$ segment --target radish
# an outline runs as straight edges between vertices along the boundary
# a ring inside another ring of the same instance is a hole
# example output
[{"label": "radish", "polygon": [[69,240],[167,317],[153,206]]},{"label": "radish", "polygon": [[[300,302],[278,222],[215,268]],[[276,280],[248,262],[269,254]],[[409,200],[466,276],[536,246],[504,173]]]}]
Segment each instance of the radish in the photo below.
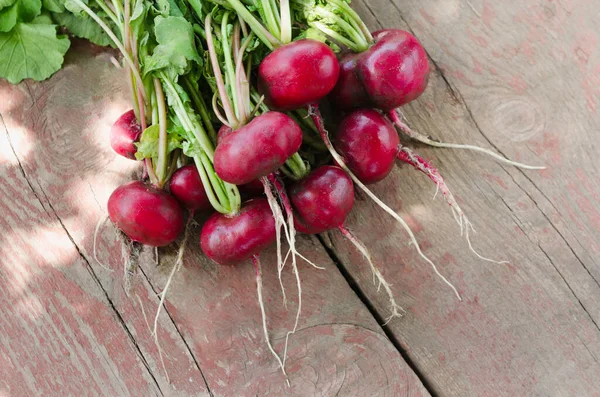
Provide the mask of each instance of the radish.
[{"label": "radish", "polygon": [[324,43],[310,39],[304,39],[281,46],[265,57],[258,68],[258,91],[265,96],[265,104],[271,108],[281,110],[291,110],[304,107],[318,102],[328,94],[335,87],[339,74],[339,65],[334,52]]},{"label": "radish", "polygon": [[117,188],[110,196],[108,202],[108,211],[111,221],[133,241],[147,245],[157,247],[169,245],[183,232],[184,222],[183,212],[177,200],[164,191],[145,184],[140,181],[133,181]]},{"label": "radish", "polygon": [[169,184],[169,189],[171,193],[184,207],[193,212],[207,210],[212,208],[196,166],[193,164],[189,164],[176,170],[171,177]]},{"label": "radish", "polygon": [[379,285],[384,287],[389,298],[392,313],[388,320],[402,315],[403,310],[395,301],[390,287],[379,270],[374,264],[370,254],[362,242],[349,231],[344,225],[345,220],[352,208],[354,201],[354,187],[351,179],[345,171],[336,166],[322,166],[313,171],[309,176],[289,187],[289,196],[293,210],[296,214],[295,219],[297,223],[297,228],[305,233],[312,234],[320,233],[328,230],[337,229],[361,252],[370,265],[374,278],[376,277]]},{"label": "radish", "polygon": [[339,124],[334,141],[334,146],[343,157],[351,171],[365,184],[371,184],[382,180],[390,173],[394,165],[400,142],[398,135],[394,127],[387,119],[374,109],[360,109],[347,114]]},{"label": "radish", "polygon": [[348,167],[361,182],[367,184],[379,181],[388,175],[397,159],[409,164],[416,169],[424,173],[436,184],[436,188],[441,191],[452,211],[455,218],[465,236],[471,251],[480,258],[495,263],[499,262],[481,256],[472,246],[469,235],[472,225],[462,210],[440,174],[431,164],[408,148],[400,145],[398,135],[390,121],[374,109],[359,109],[353,111],[345,116],[340,123],[335,137],[334,146],[343,157]]},{"label": "radish", "polygon": [[216,213],[209,218],[203,226],[200,238],[201,247],[206,256],[217,263],[223,265],[234,265],[244,261],[258,254],[261,250],[275,242],[275,224],[268,201],[262,198],[257,198],[243,204],[239,213],[232,215]]},{"label": "radish", "polygon": [[289,157],[298,151],[302,142],[302,131],[295,121],[283,113],[272,111],[258,116],[248,123],[222,138],[215,151],[215,171],[220,178],[227,182],[239,185],[250,182],[255,179],[269,174],[281,167]]},{"label": "radish", "polygon": [[135,159],[135,154],[137,150],[135,143],[139,140],[142,130],[136,119],[133,109],[120,116],[110,129],[110,144],[112,148],[117,154],[130,159]]}]

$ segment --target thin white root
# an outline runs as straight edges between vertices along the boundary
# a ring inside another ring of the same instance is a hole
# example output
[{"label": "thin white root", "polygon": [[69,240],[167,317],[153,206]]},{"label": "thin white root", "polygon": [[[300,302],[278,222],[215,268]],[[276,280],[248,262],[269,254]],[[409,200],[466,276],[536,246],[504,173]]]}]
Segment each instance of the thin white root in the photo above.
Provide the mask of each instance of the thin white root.
[{"label": "thin white root", "polygon": [[378,268],[375,266],[370,253],[363,243],[346,228],[342,225],[338,229],[361,253],[370,265],[374,279],[374,284],[376,284],[375,279],[376,278],[378,282],[378,286],[377,291],[379,291],[382,285],[388,296],[391,314],[387,319],[383,325],[387,325],[394,317],[402,317],[406,311],[402,307],[397,304],[393,295],[390,284],[385,279]]},{"label": "thin white root", "polygon": [[441,142],[430,138],[413,130],[406,124],[402,121],[401,117],[396,110],[392,110],[388,114],[392,120],[401,131],[409,137],[427,145],[440,148],[449,148],[470,150],[486,154],[500,162],[520,168],[532,170],[543,170],[547,168],[544,166],[532,166],[510,160],[495,152],[489,149],[467,144],[458,144]]},{"label": "thin white root", "polygon": [[505,261],[497,261],[483,256],[476,251],[472,246],[469,234],[469,229],[474,230],[473,226],[460,207],[454,196],[448,187],[438,170],[427,161],[407,147],[401,147],[397,156],[399,160],[409,164],[429,177],[436,185],[436,193],[440,190],[451,210],[455,220],[458,224],[462,235],[464,234],[471,252],[482,260],[498,264],[509,263]]},{"label": "thin white root", "polygon": [[109,268],[106,264],[102,263],[98,258],[97,253],[97,237],[99,233],[101,228],[105,225],[106,221],[110,218],[106,215],[98,221],[95,228],[93,240],[93,256],[97,264],[99,265],[106,270],[110,272],[113,272],[113,270]]},{"label": "thin white root", "polygon": [[[261,179],[268,202],[275,220],[276,228],[277,259],[277,267],[279,283],[281,288],[284,307],[287,309],[287,300],[284,286],[282,280],[282,272],[285,262],[282,258],[281,229],[283,226],[286,237],[288,233],[285,219],[274,195],[273,194],[271,185],[267,177],[262,177]],[[286,260],[287,262],[287,255]]]},{"label": "thin white root", "polygon": [[183,238],[181,244],[179,248],[177,257],[174,265],[170,273],[164,288],[160,294],[160,300],[159,304],[154,320],[152,334],[158,342],[157,332],[159,316],[164,304],[167,294],[169,288],[176,272],[180,269],[183,263],[183,257],[187,241],[188,240],[190,227],[193,218],[190,214],[185,229]]},{"label": "thin white root", "polygon": [[458,299],[462,301],[461,297],[454,285],[443,276],[438,270],[436,266],[422,251],[412,231],[408,225],[399,215],[383,202],[355,176],[350,170],[343,159],[334,148],[328,136],[328,133],[323,124],[319,109],[315,106],[310,106],[309,111],[319,131],[324,142],[333,158],[337,163],[366,194],[379,206],[386,212],[399,222],[408,235],[417,252],[421,258],[430,264],[437,276],[441,278],[454,292]]},{"label": "thin white root", "polygon": [[[168,383],[170,384],[170,378],[165,364],[161,346],[158,340],[155,337],[154,341],[157,348],[159,354],[159,358],[164,371],[167,382]],[[145,311],[144,306],[139,295],[135,294],[135,295],[139,303],[142,310],[142,313],[148,329],[152,334],[152,329],[150,325]]]},{"label": "thin white root", "polygon": [[158,247],[155,247],[154,251],[155,255],[155,265],[158,267],[160,263],[159,260],[159,254]]},{"label": "thin white root", "polygon": [[262,318],[262,322],[265,339],[269,349],[272,354],[276,359],[285,377],[288,387],[290,384],[285,368],[284,364],[279,356],[274,349],[270,341],[268,331],[266,314],[262,294],[262,272],[259,257],[256,255],[252,257],[253,262],[256,276],[257,292],[258,300]]}]

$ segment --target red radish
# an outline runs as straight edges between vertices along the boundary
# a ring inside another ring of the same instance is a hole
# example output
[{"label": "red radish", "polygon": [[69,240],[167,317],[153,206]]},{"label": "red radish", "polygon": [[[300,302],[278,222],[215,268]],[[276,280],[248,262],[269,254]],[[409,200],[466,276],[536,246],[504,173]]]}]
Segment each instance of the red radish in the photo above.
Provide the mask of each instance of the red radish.
[{"label": "red radish", "polygon": [[165,246],[173,242],[182,232],[184,225],[184,218],[182,209],[176,199],[164,191],[145,184],[140,181],[133,181],[117,188],[110,196],[108,202],[108,211],[110,219],[133,241],[156,247]]},{"label": "red radish", "polygon": [[304,179],[297,182],[289,188],[289,196],[296,215],[295,218],[296,226],[300,232],[313,234],[336,228],[343,224],[354,203],[354,187],[351,179],[342,169],[336,166],[323,166],[316,169]]},{"label": "red radish", "polygon": [[265,57],[258,68],[258,91],[265,96],[265,103],[270,108],[280,110],[291,110],[301,108],[318,102],[327,95],[335,87],[339,74],[339,64],[333,51],[324,43],[310,39],[303,39],[285,45],[275,50]]},{"label": "red radish", "polygon": [[169,183],[169,189],[172,195],[186,208],[191,211],[206,210],[212,208],[199,174],[198,170],[194,164],[190,164],[176,170],[173,174]]},{"label": "red radish", "polygon": [[[427,55],[423,47],[413,35],[403,30],[389,29],[373,33],[373,45],[350,61],[345,57],[341,59],[343,72],[334,91],[333,103],[341,108],[349,108],[364,105],[365,100],[356,103],[357,92],[365,91],[369,105],[387,111],[402,106],[419,97],[427,87],[430,72]],[[354,65],[354,73],[351,72]]]},{"label": "red radish", "polygon": [[249,259],[274,242],[276,237],[275,223],[268,201],[262,197],[248,201],[242,207],[240,212],[234,215],[215,213],[204,224],[200,237],[201,247],[206,256],[221,265],[233,265]]},{"label": "red radish", "polygon": [[288,158],[298,151],[302,142],[302,131],[293,119],[283,113],[271,111],[258,116],[248,123],[223,138],[217,146],[214,156],[214,164],[217,175],[224,181],[238,185],[247,183],[273,172],[283,165]]},{"label": "red radish", "polygon": [[137,122],[135,114],[133,110],[129,110],[122,115],[112,126],[110,132],[110,144],[115,152],[124,157],[131,159],[135,159],[135,154],[137,150],[135,144],[138,140],[142,132],[141,126]]},{"label": "red radish", "polygon": [[340,109],[346,109],[359,108],[365,106],[371,106],[369,98],[357,74],[356,65],[362,54],[358,54],[350,52],[342,54],[339,61],[340,73],[336,86],[329,95],[330,101],[334,106]]},{"label": "red radish", "polygon": [[350,170],[365,184],[375,183],[385,178],[393,168],[400,143],[398,135],[393,125],[382,115],[374,109],[360,109],[347,114],[340,123],[335,136],[334,146],[345,159]]}]

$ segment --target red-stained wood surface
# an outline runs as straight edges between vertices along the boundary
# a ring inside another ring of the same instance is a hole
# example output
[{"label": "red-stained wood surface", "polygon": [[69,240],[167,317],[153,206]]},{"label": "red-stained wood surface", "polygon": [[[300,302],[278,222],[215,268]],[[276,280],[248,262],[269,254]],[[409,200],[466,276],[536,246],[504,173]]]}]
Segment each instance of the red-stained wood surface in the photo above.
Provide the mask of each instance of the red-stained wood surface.
[{"label": "red-stained wood surface", "polygon": [[[495,264],[482,261],[471,254],[442,198],[431,201],[435,190],[428,179],[406,166],[397,167],[388,179],[372,189],[411,223],[425,252],[457,287],[465,300],[460,303],[407,243],[406,233],[366,198],[356,206],[348,223],[372,250],[408,315],[387,325],[434,394],[450,396],[600,396],[600,245],[600,201],[598,132],[600,128],[600,70],[599,27],[600,3],[593,0],[552,1],[424,0],[371,0],[354,3],[371,28],[398,27],[411,30],[422,41],[432,60],[433,77],[424,96],[403,110],[413,128],[450,142],[463,142],[494,148],[512,158],[530,164],[547,164],[547,171],[524,171],[498,164],[482,155],[457,150],[414,147],[426,158],[433,160],[479,233],[472,235],[474,246],[483,254],[510,264]],[[333,249],[355,280],[367,280],[370,274],[364,263],[338,233],[330,233]],[[387,314],[387,299],[364,281],[360,287],[382,317]]]},{"label": "red-stained wood surface", "polygon": [[[288,388],[264,341],[252,264],[220,268],[200,255],[198,226],[192,229],[182,270],[176,275],[159,322],[158,333],[164,365],[150,331],[159,300],[158,296],[172,267],[177,246],[160,250],[160,266],[155,265],[154,253],[145,251],[129,297],[124,293],[121,245],[111,224],[101,225],[97,238],[97,260],[93,253],[95,227],[105,216],[105,203],[116,186],[138,176],[139,164],[119,157],[109,148],[107,136],[111,123],[127,108],[128,94],[123,72],[110,63],[111,54],[79,43],[70,51],[65,68],[43,83],[25,82],[15,87],[0,82],[0,113],[3,117],[0,197],[2,205],[0,259],[0,276],[2,280],[0,330],[0,395],[7,396],[45,395],[164,396],[280,396],[284,395],[345,396],[425,396],[429,394],[365,306],[360,301],[316,238],[299,237],[299,247],[307,257],[327,270],[318,270],[302,263],[300,269],[303,282],[303,313],[297,333],[290,340],[287,368],[292,388]],[[281,353],[286,332],[292,326],[296,307],[294,279],[288,268],[284,274],[289,309],[284,309],[274,266],[276,258],[273,248],[263,255],[265,302],[275,348]]]}]

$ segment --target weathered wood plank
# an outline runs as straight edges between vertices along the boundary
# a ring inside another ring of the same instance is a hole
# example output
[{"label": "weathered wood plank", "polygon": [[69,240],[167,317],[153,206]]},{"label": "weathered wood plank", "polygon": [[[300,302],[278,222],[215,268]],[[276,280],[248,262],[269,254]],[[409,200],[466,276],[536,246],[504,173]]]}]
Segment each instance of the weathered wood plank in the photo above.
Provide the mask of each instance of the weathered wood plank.
[{"label": "weathered wood plank", "polygon": [[[151,322],[159,299],[153,293],[161,291],[173,262],[174,248],[161,250],[161,267],[154,266],[152,252],[145,252],[141,260],[143,273],[136,277],[132,297],[125,296],[122,286],[121,246],[115,240],[112,225],[101,229],[98,239],[98,258],[112,270],[106,270],[93,260],[93,233],[98,220],[102,218],[107,198],[116,186],[132,178],[137,170],[137,163],[117,157],[109,148],[106,136],[109,126],[127,107],[127,92],[123,74],[110,63],[108,54],[79,49],[74,53],[68,66],[47,82],[14,87],[0,86],[0,95],[11,99],[0,106],[14,141],[13,146],[34,191],[51,213],[55,214],[90,265],[100,284],[135,339],[164,395],[201,395],[206,392],[221,396],[240,395],[346,395],[417,396],[428,395],[418,379],[347,284],[316,239],[300,237],[299,246],[307,256],[328,269],[324,271],[302,264],[303,292],[303,314],[298,333],[290,341],[288,368],[292,388],[288,389],[264,342],[252,268],[249,263],[235,268],[219,267],[202,258],[198,242],[198,228],[193,230],[185,257],[184,269],[176,276],[167,304],[168,313],[161,315],[159,332],[166,368],[172,383],[168,385],[154,344],[144,318],[144,312]],[[274,268],[275,256],[272,249],[263,256],[265,299],[276,348],[281,351],[286,330],[292,325],[296,306],[292,301],[284,309]],[[285,277],[288,297],[295,296],[295,282],[288,268]],[[34,384],[49,374],[46,370],[23,376]],[[19,265],[26,268],[27,260],[21,257]],[[82,285],[82,294],[90,293]]]},{"label": "weathered wood plank", "polygon": [[[387,0],[372,0],[355,4],[372,28],[397,27],[413,29],[437,65],[425,96],[404,110],[414,128],[449,141],[494,146],[510,157],[529,163],[546,163],[550,168],[543,172],[519,171],[467,152],[417,148],[439,168],[479,232],[473,238],[475,246],[486,255],[511,261],[507,266],[484,263],[470,254],[442,200],[431,201],[434,189],[426,178],[405,167],[396,169],[388,180],[373,187],[377,194],[409,220],[426,252],[461,291],[465,301],[460,304],[406,243],[406,236],[393,221],[368,201],[359,202],[348,223],[371,248],[409,315],[388,325],[433,390],[440,395],[598,395],[599,379],[600,333],[597,325],[600,319],[599,254],[600,228],[597,221],[600,209],[599,186],[591,181],[599,169],[596,133],[600,125],[597,84],[600,55],[596,48],[599,5],[593,1],[510,1],[499,3],[484,1],[396,1],[393,8]],[[331,234],[335,250],[355,279],[369,280],[369,270],[351,248],[336,232]],[[387,314],[386,299],[365,281],[360,285],[383,317]]]}]

